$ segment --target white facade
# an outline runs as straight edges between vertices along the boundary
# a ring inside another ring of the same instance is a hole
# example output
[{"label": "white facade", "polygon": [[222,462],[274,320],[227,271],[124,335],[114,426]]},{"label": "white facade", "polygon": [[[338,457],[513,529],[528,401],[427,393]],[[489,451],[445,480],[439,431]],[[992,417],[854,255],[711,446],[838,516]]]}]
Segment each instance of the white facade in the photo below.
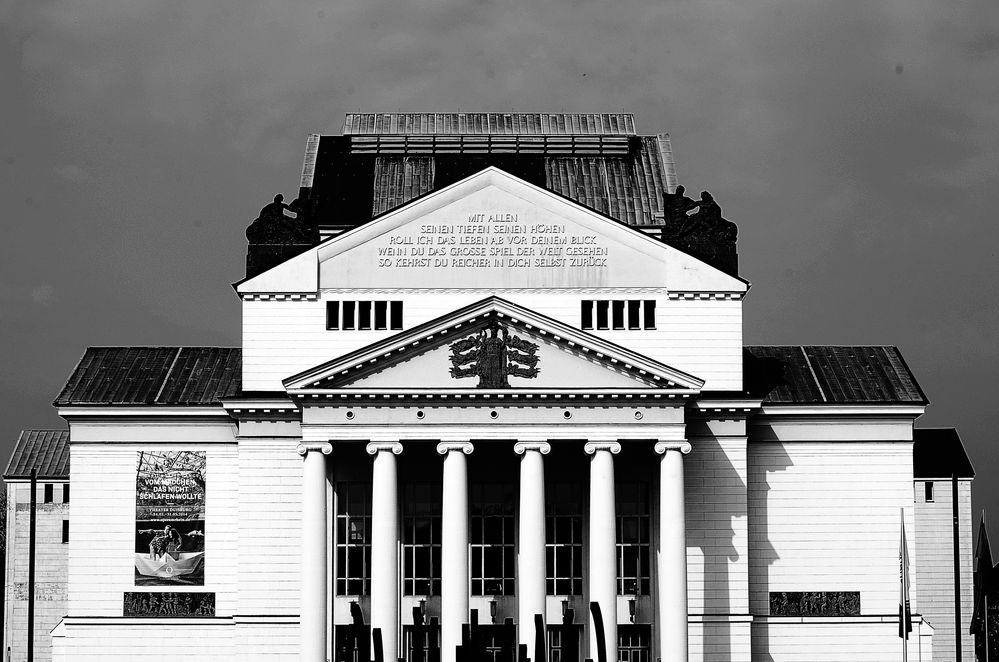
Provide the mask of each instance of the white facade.
[{"label": "white facade", "polygon": [[[575,611],[582,657],[596,658],[597,631],[587,605],[599,604],[609,659],[616,661],[618,648],[641,643],[630,659],[759,662],[901,660],[898,620],[900,511],[911,535],[920,528],[913,496],[912,429],[924,403],[859,404],[767,402],[744,384],[742,307],[748,284],[622,224],[493,168],[489,169],[333,238],[236,287],[243,302],[242,391],[219,404],[196,406],[61,405],[60,413],[70,422],[73,496],[66,615],[53,632],[53,660],[335,660],[355,602],[366,624],[379,628],[386,657],[406,657],[415,608],[441,624],[442,660],[451,662],[473,609],[482,625],[512,619],[534,660],[532,613],[542,612],[547,626],[561,624],[565,602]],[[205,455],[204,582],[192,587],[137,586],[135,573],[137,453],[192,450]],[[451,377],[452,346],[495,330],[535,345],[537,376],[510,376],[510,387],[476,388],[475,380]],[[169,592],[214,593],[214,614],[194,617],[125,617],[125,594]],[[917,615],[931,554],[909,539],[914,620],[908,659],[932,660],[933,627]],[[343,330],[343,302],[402,302],[399,329],[386,303],[384,329]],[[855,613],[772,614],[774,602],[792,592],[848,602],[860,594]],[[586,328],[587,302],[608,301],[606,327],[614,327],[619,305],[623,328]],[[444,250],[445,269],[412,250],[421,247]],[[565,238],[564,243],[510,244],[511,236]],[[485,257],[450,254],[461,246],[486,248]],[[440,553],[429,577],[413,568]],[[562,247],[562,253],[540,255],[543,247]],[[570,266],[573,246],[584,266]],[[567,558],[566,575],[551,574]]]}]

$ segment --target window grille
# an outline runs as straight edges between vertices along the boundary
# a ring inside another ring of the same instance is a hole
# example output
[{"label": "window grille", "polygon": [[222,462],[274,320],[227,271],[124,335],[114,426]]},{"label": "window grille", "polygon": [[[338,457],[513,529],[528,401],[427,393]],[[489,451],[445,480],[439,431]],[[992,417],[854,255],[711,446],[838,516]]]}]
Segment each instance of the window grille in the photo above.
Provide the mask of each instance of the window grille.
[{"label": "window grille", "polygon": [[516,496],[512,484],[481,484],[472,486],[471,519],[472,595],[514,595],[515,573],[515,512]]},{"label": "window grille", "polygon": [[646,595],[650,593],[650,524],[651,520],[648,484],[643,482],[617,483],[616,487],[618,508],[617,519],[617,553],[618,595]]},{"label": "window grille", "polygon": [[404,486],[403,533],[402,548],[404,564],[404,595],[439,595],[441,578],[441,492],[439,483],[415,483]]},{"label": "window grille", "polygon": [[578,483],[555,482],[549,485],[546,492],[546,592],[550,595],[581,595],[583,574],[582,489]]},{"label": "window grille", "polygon": [[346,481],[337,484],[338,509],[337,514],[337,576],[336,589],[338,595],[363,595],[369,593],[370,583],[371,541],[370,537],[371,515],[371,484],[366,482]]}]

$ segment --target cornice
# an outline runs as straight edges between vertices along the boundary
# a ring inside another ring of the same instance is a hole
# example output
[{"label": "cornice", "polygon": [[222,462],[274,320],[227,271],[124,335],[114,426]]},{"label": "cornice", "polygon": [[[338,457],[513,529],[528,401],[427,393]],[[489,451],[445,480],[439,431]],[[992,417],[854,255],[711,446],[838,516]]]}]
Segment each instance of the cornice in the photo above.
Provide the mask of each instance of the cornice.
[{"label": "cornice", "polygon": [[239,293],[239,297],[244,301],[318,301],[319,297],[318,293],[314,292],[308,292],[304,293]]}]

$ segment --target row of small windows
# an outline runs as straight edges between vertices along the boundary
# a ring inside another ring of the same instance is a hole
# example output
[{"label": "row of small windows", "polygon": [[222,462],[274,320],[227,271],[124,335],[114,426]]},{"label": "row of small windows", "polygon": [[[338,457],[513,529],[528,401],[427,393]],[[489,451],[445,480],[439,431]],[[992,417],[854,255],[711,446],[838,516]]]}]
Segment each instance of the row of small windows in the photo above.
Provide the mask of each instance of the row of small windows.
[{"label": "row of small windows", "polygon": [[[47,482],[43,487],[43,503],[55,503],[55,485]],[[69,503],[70,493],[70,486],[67,482],[62,485],[61,503]]]},{"label": "row of small windows", "polygon": [[[471,595],[514,595],[516,555],[515,527],[516,493],[513,485],[485,483],[470,486],[470,531]],[[402,522],[403,587],[405,595],[439,595],[441,576],[441,509],[439,484],[413,483],[404,486]],[[556,482],[547,486],[551,499],[546,500],[546,590],[549,595],[580,595],[583,587],[583,496],[580,484]],[[371,550],[371,483],[350,481],[337,483],[337,570],[336,589],[338,595],[357,595],[369,593]],[[617,485],[617,589],[621,595],[650,594],[651,560],[650,532],[651,514],[647,483],[637,482]]]},{"label": "row of small windows", "polygon": [[403,326],[403,301],[328,301],[326,310],[327,330],[401,330]]},{"label": "row of small windows", "polygon": [[656,300],[581,300],[581,328],[585,330],[606,330],[610,329],[619,330],[654,330],[656,326]]}]

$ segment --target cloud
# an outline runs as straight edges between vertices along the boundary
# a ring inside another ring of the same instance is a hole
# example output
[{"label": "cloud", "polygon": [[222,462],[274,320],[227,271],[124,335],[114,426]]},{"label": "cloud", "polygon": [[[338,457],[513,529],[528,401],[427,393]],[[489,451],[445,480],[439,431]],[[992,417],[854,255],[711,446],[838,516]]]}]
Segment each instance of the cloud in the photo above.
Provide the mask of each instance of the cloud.
[{"label": "cloud", "polygon": [[55,290],[53,286],[48,284],[40,284],[31,289],[30,295],[33,302],[39,305],[48,306],[54,302],[55,298]]}]

